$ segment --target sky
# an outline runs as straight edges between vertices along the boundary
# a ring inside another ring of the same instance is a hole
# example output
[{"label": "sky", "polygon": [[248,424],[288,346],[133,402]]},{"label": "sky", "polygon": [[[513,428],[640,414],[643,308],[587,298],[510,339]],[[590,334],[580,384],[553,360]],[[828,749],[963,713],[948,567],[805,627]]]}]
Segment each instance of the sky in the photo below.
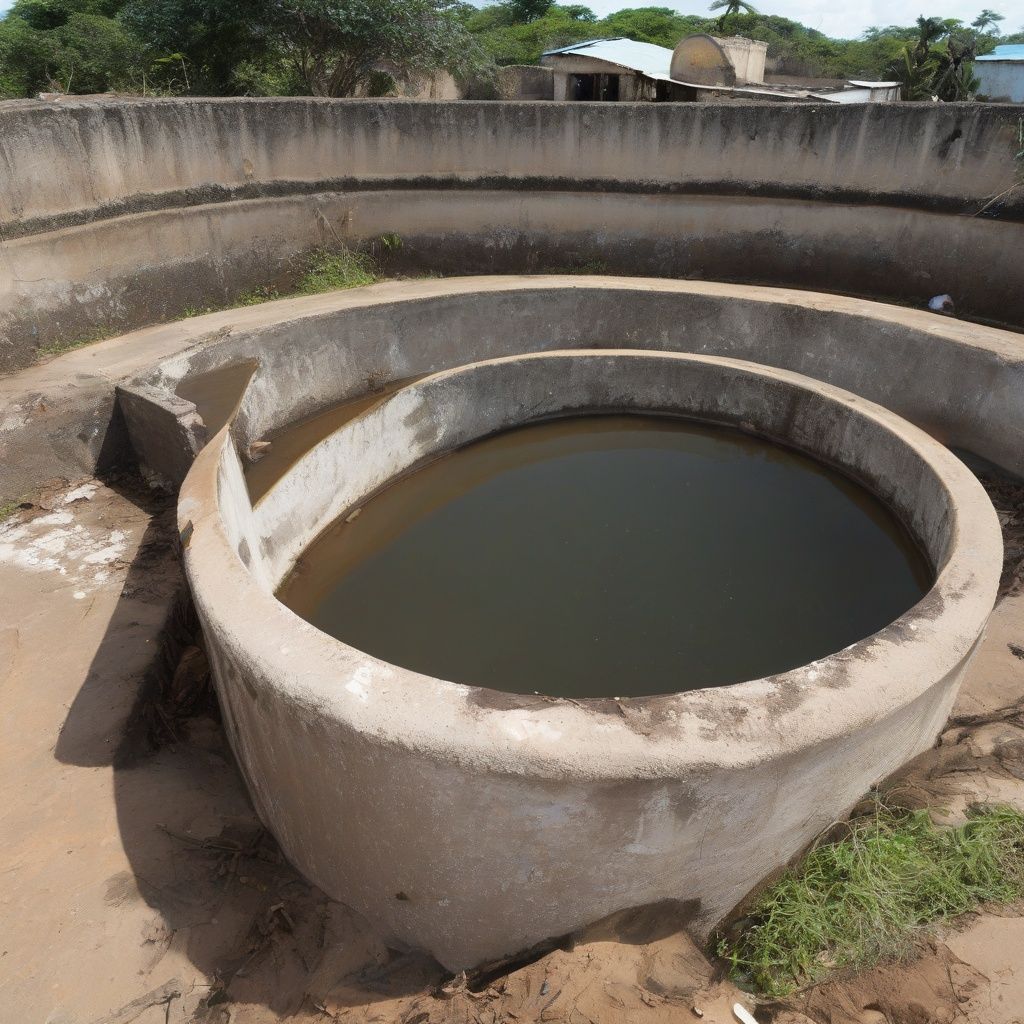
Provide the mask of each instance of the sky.
[{"label": "sky", "polygon": [[[755,5],[761,12],[784,16],[837,38],[855,38],[871,25],[912,24],[920,13],[941,18],[956,17],[968,23],[986,6],[1007,17],[1000,27],[1005,34],[1024,30],[1024,11],[1018,5],[1020,0],[976,0],[870,0],[846,4],[817,0],[754,0]],[[562,2],[583,2],[601,16],[626,7],[659,6],[674,8],[685,14],[708,14],[707,5],[699,0],[584,0],[562,0]],[[12,0],[0,0],[0,14],[11,6]]]},{"label": "sky", "polygon": [[[753,0],[754,6],[763,13],[783,16],[836,38],[856,38],[868,27],[894,24],[910,25],[922,14],[944,18],[958,18],[969,24],[985,6],[1007,17],[1000,28],[1006,33],[1020,31],[1024,25],[1024,11],[1015,0],[1011,3],[988,0],[871,0],[847,4],[812,0]],[[659,6],[674,8],[685,14],[707,14],[707,7],[704,3],[682,0],[571,0],[584,3],[601,16],[626,7]]]}]

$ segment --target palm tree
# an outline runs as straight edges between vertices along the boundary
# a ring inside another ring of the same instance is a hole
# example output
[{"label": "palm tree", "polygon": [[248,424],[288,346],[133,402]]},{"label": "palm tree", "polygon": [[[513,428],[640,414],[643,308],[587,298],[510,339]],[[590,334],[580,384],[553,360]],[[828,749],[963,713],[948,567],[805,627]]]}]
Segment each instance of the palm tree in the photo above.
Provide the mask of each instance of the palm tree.
[{"label": "palm tree", "polygon": [[710,6],[711,11],[721,10],[722,14],[718,17],[718,28],[722,30],[728,18],[737,16],[742,12],[749,14],[755,14],[759,13],[753,5],[745,0],[715,0]]},{"label": "palm tree", "polygon": [[979,33],[984,33],[988,28],[998,30],[998,23],[1004,19],[1004,16],[988,9],[983,9],[981,12],[971,24]]}]

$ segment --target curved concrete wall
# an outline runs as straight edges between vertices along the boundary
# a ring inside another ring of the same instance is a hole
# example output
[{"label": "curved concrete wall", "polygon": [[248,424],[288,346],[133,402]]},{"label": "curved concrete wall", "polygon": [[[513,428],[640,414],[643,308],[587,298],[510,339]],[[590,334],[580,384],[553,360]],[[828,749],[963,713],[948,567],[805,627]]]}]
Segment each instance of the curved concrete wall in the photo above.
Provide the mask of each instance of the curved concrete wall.
[{"label": "curved concrete wall", "polygon": [[599,261],[612,270],[805,286],[919,303],[941,290],[953,293],[965,314],[1017,326],[1024,324],[1024,291],[1007,253],[1021,244],[1024,199],[1007,189],[1015,179],[1016,119],[1014,108],[989,105],[671,105],[447,103],[292,100],[140,100],[115,102],[15,103],[0,106],[0,370],[26,364],[39,345],[177,316],[187,308],[225,302],[252,285],[283,283],[297,274],[296,254],[320,245],[361,244],[385,231],[404,237],[395,267],[464,272],[554,269]]},{"label": "curved concrete wall", "polygon": [[1018,335],[927,313],[848,298],[741,285],[620,278],[566,277],[470,278],[397,283],[227,312],[161,329],[162,336],[220,337],[216,344],[193,345],[124,390],[123,403],[136,448],[145,463],[172,480],[182,480],[205,437],[191,404],[173,395],[181,378],[252,358],[259,364],[239,411],[234,433],[242,449],[293,421],[390,382],[498,356],[556,348],[627,347],[731,356],[790,370],[836,385],[895,411],[946,443],[966,449],[1024,477],[1024,348]]},{"label": "curved concrete wall", "polygon": [[[847,810],[868,787],[930,744],[948,714],[960,677],[992,607],[1001,563],[1000,529],[984,491],[965,467],[926,435],[878,406],[784,371],[708,357],[606,351],[510,357],[435,375],[398,392],[316,445],[253,510],[227,427],[202,451],[181,492],[179,526],[192,529],[185,562],[210,649],[227,728],[260,814],[288,855],[321,889],[363,911],[402,941],[427,948],[452,970],[513,952],[624,907],[672,897],[689,906],[693,932],[704,935],[751,887]],[[274,600],[273,588],[318,530],[397,474],[483,434],[544,416],[594,408],[682,412],[759,431],[845,467],[894,505],[925,547],[939,571],[935,586],[922,602],[880,633],[805,668],[763,680],[666,697],[576,702],[503,694],[433,679],[380,662],[321,633]]]}]

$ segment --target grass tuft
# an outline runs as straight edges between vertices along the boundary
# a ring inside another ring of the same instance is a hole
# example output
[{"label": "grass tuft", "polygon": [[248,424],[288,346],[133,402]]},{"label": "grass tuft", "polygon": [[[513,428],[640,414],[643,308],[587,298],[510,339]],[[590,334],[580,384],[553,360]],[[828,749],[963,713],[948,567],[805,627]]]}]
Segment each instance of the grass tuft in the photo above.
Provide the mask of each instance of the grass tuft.
[{"label": "grass tuft", "polygon": [[733,977],[772,997],[783,996],[838,969],[866,967],[907,954],[917,936],[932,923],[960,915],[984,903],[1010,903],[1024,896],[1024,814],[1006,807],[977,809],[960,828],[936,828],[925,811],[896,811],[879,805],[874,815],[850,823],[850,833],[837,843],[814,847],[800,865],[762,893],[754,905],[738,938],[721,940],[718,952],[731,962]]},{"label": "grass tuft", "polygon": [[62,355],[112,337],[113,333],[110,329],[100,327],[86,335],[66,341],[60,340],[39,347],[36,351],[36,359],[42,359]]},{"label": "grass tuft", "polygon": [[300,279],[295,290],[299,294],[316,294],[333,290],[353,288],[375,283],[378,279],[377,265],[370,255],[346,249],[331,250],[321,249],[313,252],[308,258],[305,272]]},{"label": "grass tuft", "polygon": [[333,290],[353,288],[375,283],[379,280],[377,265],[370,255],[345,249],[318,249],[308,255],[304,263],[302,274],[294,287],[282,292],[270,285],[261,285],[238,295],[231,301],[223,305],[210,305],[203,307],[186,307],[181,314],[181,318],[186,319],[236,308],[257,305],[295,295],[311,295]]}]

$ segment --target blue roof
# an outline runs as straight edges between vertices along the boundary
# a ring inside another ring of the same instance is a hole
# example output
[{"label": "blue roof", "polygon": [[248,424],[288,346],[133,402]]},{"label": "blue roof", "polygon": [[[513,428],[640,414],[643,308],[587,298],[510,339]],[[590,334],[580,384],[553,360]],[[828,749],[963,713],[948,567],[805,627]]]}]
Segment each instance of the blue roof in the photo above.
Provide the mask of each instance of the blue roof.
[{"label": "blue roof", "polygon": [[1004,44],[997,45],[992,53],[982,56],[976,58],[977,61],[1024,61],[1024,44]]}]

